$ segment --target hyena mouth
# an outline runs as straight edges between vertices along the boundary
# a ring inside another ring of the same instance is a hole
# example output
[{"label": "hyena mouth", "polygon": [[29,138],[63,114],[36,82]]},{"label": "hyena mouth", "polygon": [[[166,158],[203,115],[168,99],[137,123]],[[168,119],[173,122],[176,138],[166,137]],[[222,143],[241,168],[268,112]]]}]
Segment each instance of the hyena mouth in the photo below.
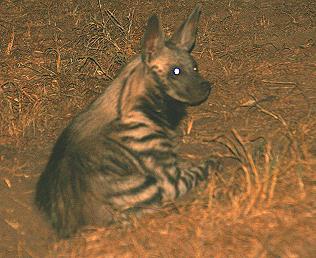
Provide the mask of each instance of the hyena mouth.
[{"label": "hyena mouth", "polygon": [[204,81],[201,83],[196,87],[189,87],[191,88],[184,92],[171,93],[170,96],[179,101],[185,104],[192,106],[196,106],[201,104],[207,100],[210,94],[212,89],[212,85],[207,81]]},{"label": "hyena mouth", "polygon": [[[191,101],[188,103],[192,106],[196,106],[201,104],[207,100],[211,92],[212,88],[211,84],[207,81],[205,81],[200,84],[199,90],[197,90],[195,94],[191,94],[194,96],[191,96]],[[196,97],[195,95],[196,93]]]}]

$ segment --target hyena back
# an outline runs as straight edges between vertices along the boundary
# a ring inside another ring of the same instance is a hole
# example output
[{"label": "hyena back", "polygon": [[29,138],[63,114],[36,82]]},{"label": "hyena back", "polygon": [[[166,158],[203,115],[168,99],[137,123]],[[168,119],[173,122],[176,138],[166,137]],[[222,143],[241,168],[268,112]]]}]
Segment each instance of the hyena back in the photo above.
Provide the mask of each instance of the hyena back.
[{"label": "hyena back", "polygon": [[199,75],[196,63],[190,54],[195,44],[197,25],[200,14],[200,6],[197,6],[191,14],[183,23],[169,41],[165,40],[156,15],[150,18],[143,38],[142,53],[125,67],[105,92],[71,122],[58,139],[54,147],[49,161],[37,184],[36,195],[36,204],[47,216],[60,237],[68,237],[83,225],[107,225],[115,221],[117,214],[143,209],[151,205],[158,205],[181,196],[207,177],[212,163],[206,161],[199,166],[181,170],[178,168],[173,139],[175,135],[175,129],[185,114],[186,105],[196,105],[206,100],[211,90],[211,85]]}]

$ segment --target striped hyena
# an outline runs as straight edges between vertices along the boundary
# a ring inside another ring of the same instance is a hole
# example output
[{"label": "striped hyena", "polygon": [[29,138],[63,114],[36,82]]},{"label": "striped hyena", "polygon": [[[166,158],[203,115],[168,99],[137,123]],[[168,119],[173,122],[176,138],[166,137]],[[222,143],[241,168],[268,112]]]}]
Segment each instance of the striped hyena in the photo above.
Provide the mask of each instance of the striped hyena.
[{"label": "striped hyena", "polygon": [[118,219],[118,214],[122,215],[132,211],[141,211],[151,205],[157,205],[173,200],[187,192],[201,181],[206,179],[210,169],[214,165],[212,161],[207,161],[198,166],[181,170],[178,166],[173,140],[177,126],[185,114],[186,106],[199,104],[206,100],[211,90],[211,84],[202,78],[198,72],[197,65],[190,53],[194,47],[200,11],[199,4],[170,39],[166,41],[156,16],[150,18],[143,38],[141,54],[129,63],[100,97],[99,97],[79,115],[74,118],[57,140],[48,163],[38,182],[36,192],[36,204],[47,216],[60,237],[68,237],[84,225],[107,225]]}]

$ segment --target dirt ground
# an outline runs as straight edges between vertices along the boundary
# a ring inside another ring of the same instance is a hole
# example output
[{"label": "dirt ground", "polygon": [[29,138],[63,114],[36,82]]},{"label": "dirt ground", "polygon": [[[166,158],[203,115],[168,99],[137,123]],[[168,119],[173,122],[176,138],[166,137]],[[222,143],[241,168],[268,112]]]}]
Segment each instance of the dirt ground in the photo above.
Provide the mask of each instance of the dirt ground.
[{"label": "dirt ground", "polygon": [[33,203],[34,188],[38,177],[46,163],[51,149],[58,135],[72,117],[101,93],[115,76],[119,68],[138,52],[146,21],[153,12],[160,17],[165,33],[169,36],[196,4],[189,0],[167,1],[96,1],[69,1],[12,1],[0,1],[0,240],[0,257],[249,257],[316,257],[315,182],[316,156],[316,19],[316,2],[312,0],[282,0],[199,1],[203,6],[197,43],[193,54],[198,62],[201,73],[213,83],[214,89],[207,102],[198,107],[191,108],[179,131],[180,157],[198,160],[212,154],[223,158],[224,170],[211,176],[208,183],[182,200],[163,208],[152,215],[136,219],[127,228],[119,225],[110,228],[86,229],[70,240],[58,240],[46,220],[36,209]]}]

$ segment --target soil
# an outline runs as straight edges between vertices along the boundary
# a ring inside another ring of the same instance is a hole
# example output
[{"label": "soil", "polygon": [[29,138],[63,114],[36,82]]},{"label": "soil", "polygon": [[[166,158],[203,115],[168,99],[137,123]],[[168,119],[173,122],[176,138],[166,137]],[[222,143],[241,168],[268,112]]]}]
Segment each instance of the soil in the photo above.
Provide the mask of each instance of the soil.
[{"label": "soil", "polygon": [[316,153],[316,2],[311,0],[219,1],[200,1],[203,7],[196,46],[193,52],[203,76],[212,82],[214,89],[208,100],[199,107],[191,107],[179,131],[180,157],[196,161],[215,154],[223,159],[224,171],[212,176],[209,183],[183,200],[164,208],[156,214],[137,219],[128,227],[115,226],[110,228],[89,229],[68,240],[59,240],[44,217],[33,204],[35,184],[48,159],[53,144],[70,119],[102,92],[116,75],[119,68],[140,51],[140,43],[148,16],[158,14],[165,33],[168,37],[194,7],[195,3],[187,0],[171,1],[0,1],[0,222],[0,257],[268,257],[316,257],[315,183]]}]

